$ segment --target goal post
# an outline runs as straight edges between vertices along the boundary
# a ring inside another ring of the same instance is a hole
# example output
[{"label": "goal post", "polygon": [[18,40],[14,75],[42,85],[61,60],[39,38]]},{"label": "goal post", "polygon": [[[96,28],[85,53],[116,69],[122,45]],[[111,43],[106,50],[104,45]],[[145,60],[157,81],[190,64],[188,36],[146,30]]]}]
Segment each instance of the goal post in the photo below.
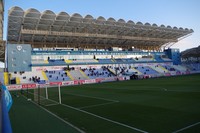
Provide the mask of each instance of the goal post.
[{"label": "goal post", "polygon": [[46,99],[48,99],[48,95],[47,84],[45,87],[46,97]]},{"label": "goal post", "polygon": [[58,86],[59,99],[59,104],[63,104],[61,102],[61,94],[60,87],[60,83]]}]

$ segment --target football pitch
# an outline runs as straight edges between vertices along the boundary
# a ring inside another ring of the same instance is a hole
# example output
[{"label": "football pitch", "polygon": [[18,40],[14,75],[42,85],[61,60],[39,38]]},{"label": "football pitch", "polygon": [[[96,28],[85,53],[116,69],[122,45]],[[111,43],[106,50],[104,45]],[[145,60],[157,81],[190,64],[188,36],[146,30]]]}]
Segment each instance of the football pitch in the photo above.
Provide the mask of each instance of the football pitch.
[{"label": "football pitch", "polygon": [[13,105],[9,113],[13,129],[13,133],[21,133],[25,132],[34,133],[78,133],[82,132],[91,133],[147,133],[145,132],[154,133],[196,133],[200,132],[200,74],[194,74],[196,75],[191,75],[172,77],[158,78],[143,80],[136,80],[112,82],[95,84],[91,84],[76,86],[61,87],[61,104],[59,104],[58,91],[58,87],[52,88],[48,88],[48,99],[40,103],[45,103],[40,106],[34,102],[34,91],[32,90],[28,92],[28,97],[33,100],[27,100],[27,93],[22,94],[18,92],[12,92],[13,101]]}]

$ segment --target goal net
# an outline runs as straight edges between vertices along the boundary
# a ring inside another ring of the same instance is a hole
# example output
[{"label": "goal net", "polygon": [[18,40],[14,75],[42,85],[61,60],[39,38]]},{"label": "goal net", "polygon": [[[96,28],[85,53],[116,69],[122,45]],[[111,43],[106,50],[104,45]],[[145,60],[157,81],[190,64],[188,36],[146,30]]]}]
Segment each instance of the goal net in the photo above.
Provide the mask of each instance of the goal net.
[{"label": "goal net", "polygon": [[53,86],[43,85],[38,85],[38,88],[30,90],[25,90],[25,91],[27,98],[27,99],[31,100],[40,105],[45,106],[52,106],[54,105],[61,104],[61,96],[60,85]]}]

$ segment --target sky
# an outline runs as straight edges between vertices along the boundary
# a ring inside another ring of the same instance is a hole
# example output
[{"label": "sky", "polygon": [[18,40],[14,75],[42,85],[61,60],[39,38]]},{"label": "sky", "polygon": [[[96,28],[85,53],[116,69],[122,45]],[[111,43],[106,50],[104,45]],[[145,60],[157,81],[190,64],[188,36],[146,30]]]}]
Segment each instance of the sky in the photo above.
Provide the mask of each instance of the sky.
[{"label": "sky", "polygon": [[8,11],[11,7],[16,6],[20,6],[24,11],[30,8],[34,8],[42,12],[46,10],[51,10],[57,14],[62,11],[64,11],[71,15],[74,13],[80,13],[83,17],[89,14],[96,18],[102,16],[107,19],[110,17],[116,18],[114,19],[117,20],[121,18],[126,21],[131,20],[135,22],[135,23],[139,21],[143,23],[143,24],[147,22],[151,24],[155,23],[160,26],[162,24],[167,25],[186,28],[194,30],[194,33],[190,36],[176,43],[171,47],[175,48],[179,48],[181,52],[190,48],[196,47],[200,45],[200,0],[5,0],[5,5],[4,28],[4,38],[6,41],[7,27],[7,21]]}]

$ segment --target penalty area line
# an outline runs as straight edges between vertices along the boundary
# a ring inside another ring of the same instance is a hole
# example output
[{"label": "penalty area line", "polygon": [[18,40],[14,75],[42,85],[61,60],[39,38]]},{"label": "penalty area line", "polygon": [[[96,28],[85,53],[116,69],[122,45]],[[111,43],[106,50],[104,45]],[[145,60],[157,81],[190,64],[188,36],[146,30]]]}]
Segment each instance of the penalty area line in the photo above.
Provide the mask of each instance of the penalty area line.
[{"label": "penalty area line", "polygon": [[[70,126],[81,133],[86,133],[77,127],[66,121],[60,117],[48,110],[41,106],[37,104],[32,101],[30,101],[31,103],[39,107],[45,111],[58,119],[66,124]],[[22,95],[25,99],[26,99],[26,97]]]},{"label": "penalty area line", "polygon": [[171,133],[177,133],[185,130],[197,125],[200,124],[200,122],[196,122],[198,123],[195,123],[180,129],[173,132]]},{"label": "penalty area line", "polygon": [[125,127],[133,130],[136,131],[144,133],[148,133],[148,132],[135,127],[130,126],[116,121],[103,117],[89,112],[76,108],[65,104],[60,104],[62,105],[69,108],[82,112],[86,114],[88,114],[95,117],[99,118],[112,123]]},{"label": "penalty area line", "polygon": [[91,105],[87,106],[79,107],[79,109],[84,109],[93,107],[97,107],[111,104],[117,103],[119,102],[109,102],[100,104]]},{"label": "penalty area line", "polygon": [[[60,105],[73,109],[84,113],[90,115],[101,119],[115,124],[128,128],[133,130],[136,131],[143,133],[148,133],[148,132],[135,127],[130,126],[116,121],[103,117],[92,113],[86,111],[72,106],[64,104],[60,104]],[[49,99],[47,100],[49,100],[53,102],[53,101],[56,102],[56,101]],[[63,121],[66,121],[61,118],[60,119]],[[118,102],[120,101],[116,101],[114,102]],[[48,111],[48,110],[44,108],[44,109]],[[49,111],[49,112],[53,114],[53,113]],[[54,115],[58,117],[58,116],[54,114]],[[81,131],[83,130],[78,129]],[[113,102],[115,101],[113,100],[112,100]],[[35,104],[34,101],[33,103]],[[43,108],[42,106],[41,108]]]},{"label": "penalty area line", "polygon": [[54,103],[56,104],[48,104],[43,106],[52,106],[59,105],[59,103]]},{"label": "penalty area line", "polygon": [[65,94],[77,96],[84,97],[92,98],[102,100],[114,102],[118,102],[120,101],[110,99],[97,97],[84,95],[78,94],[69,93],[65,93]]}]

